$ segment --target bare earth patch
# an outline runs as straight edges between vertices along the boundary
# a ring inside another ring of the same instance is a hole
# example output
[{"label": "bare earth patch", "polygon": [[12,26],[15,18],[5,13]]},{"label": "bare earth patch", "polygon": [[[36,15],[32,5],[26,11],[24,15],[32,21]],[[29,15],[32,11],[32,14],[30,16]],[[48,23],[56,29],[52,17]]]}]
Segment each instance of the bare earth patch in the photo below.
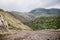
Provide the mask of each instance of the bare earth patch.
[{"label": "bare earth patch", "polygon": [[3,34],[5,35],[0,34],[0,40],[60,40],[60,30],[42,30],[40,31],[12,31],[12,34]]}]

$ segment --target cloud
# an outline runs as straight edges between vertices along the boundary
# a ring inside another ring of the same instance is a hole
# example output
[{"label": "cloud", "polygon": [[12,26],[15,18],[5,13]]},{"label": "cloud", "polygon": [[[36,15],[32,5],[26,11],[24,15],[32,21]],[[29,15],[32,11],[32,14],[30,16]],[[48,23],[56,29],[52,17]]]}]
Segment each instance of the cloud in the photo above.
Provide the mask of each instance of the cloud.
[{"label": "cloud", "polygon": [[44,8],[52,6],[58,4],[60,4],[60,0],[41,0],[40,3],[41,1],[41,5],[39,5],[39,7],[43,7]]},{"label": "cloud", "polygon": [[[59,3],[60,5],[60,0],[0,0],[0,8],[2,8],[9,11],[29,11],[36,8],[52,8],[53,7],[57,8],[58,6]],[[55,6],[56,4],[56,7]],[[60,6],[59,7],[60,9]]]}]

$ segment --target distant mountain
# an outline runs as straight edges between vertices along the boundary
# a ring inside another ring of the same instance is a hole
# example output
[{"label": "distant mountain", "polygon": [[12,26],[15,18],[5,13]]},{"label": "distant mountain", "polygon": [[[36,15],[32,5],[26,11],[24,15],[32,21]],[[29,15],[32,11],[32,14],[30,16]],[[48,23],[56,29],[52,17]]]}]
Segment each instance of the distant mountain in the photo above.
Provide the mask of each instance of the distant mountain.
[{"label": "distant mountain", "polygon": [[36,15],[47,14],[60,14],[60,9],[53,8],[51,9],[39,8],[37,8],[33,10],[28,13],[32,13]]}]

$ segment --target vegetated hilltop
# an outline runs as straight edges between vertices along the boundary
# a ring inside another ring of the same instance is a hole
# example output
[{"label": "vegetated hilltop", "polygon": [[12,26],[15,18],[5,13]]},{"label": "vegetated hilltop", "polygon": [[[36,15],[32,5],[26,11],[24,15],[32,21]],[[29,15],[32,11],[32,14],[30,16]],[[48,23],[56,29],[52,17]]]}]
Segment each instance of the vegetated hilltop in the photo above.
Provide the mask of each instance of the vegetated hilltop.
[{"label": "vegetated hilltop", "polygon": [[0,9],[0,14],[3,15],[4,19],[8,22],[9,29],[21,30],[31,30],[31,28],[30,28],[26,25],[25,25],[19,20],[12,15],[8,12],[3,10],[4,9]]}]

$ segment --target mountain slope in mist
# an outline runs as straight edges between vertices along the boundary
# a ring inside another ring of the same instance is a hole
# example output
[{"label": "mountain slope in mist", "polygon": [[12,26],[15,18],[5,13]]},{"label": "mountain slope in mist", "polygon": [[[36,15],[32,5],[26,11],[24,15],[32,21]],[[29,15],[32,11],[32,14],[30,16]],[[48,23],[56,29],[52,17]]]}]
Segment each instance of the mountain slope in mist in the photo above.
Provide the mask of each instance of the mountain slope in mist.
[{"label": "mountain slope in mist", "polygon": [[11,14],[16,17],[16,18],[20,20],[24,23],[26,23],[30,21],[34,18],[34,15],[30,13],[26,12],[18,12],[14,11],[9,13]]},{"label": "mountain slope in mist", "polygon": [[60,9],[53,8],[49,9],[41,8],[35,8],[37,9],[33,9],[33,10],[29,12],[35,14],[36,15],[47,14],[60,14]]},{"label": "mountain slope in mist", "polygon": [[23,24],[20,20],[17,19],[12,15],[8,12],[6,11],[0,10],[0,14],[3,15],[3,16],[8,23],[9,27],[9,29],[13,29],[20,30],[31,30],[28,26]]}]

